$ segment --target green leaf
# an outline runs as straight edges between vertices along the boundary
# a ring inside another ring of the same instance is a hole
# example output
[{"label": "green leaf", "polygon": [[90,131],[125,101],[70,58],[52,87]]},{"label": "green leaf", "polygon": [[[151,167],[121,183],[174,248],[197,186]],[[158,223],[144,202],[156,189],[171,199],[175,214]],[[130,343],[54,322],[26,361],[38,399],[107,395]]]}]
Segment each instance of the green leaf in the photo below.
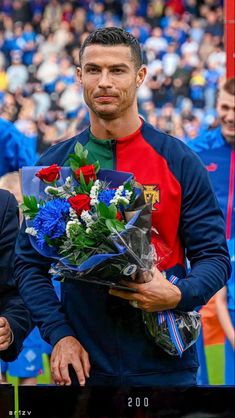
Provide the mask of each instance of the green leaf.
[{"label": "green leaf", "polygon": [[35,196],[30,196],[24,195],[23,197],[23,201],[24,205],[28,207],[30,209],[38,209],[37,205],[37,201]]},{"label": "green leaf", "polygon": [[117,214],[117,210],[116,206],[112,203],[108,208],[109,214],[109,218],[111,219],[115,219]]},{"label": "green leaf", "polygon": [[80,165],[81,161],[81,158],[75,154],[69,154],[68,157],[71,157],[69,158],[79,163]]},{"label": "green leaf", "polygon": [[49,188],[48,191],[49,194],[55,196],[57,196],[61,193],[57,190],[55,190],[51,188]]},{"label": "green leaf", "polygon": [[81,158],[81,155],[83,151],[83,147],[82,144],[81,144],[78,142],[77,142],[74,148],[75,153],[77,156]]},{"label": "green leaf", "polygon": [[111,219],[106,219],[106,221],[105,221],[107,228],[111,231],[109,232],[113,232],[113,229],[117,230],[119,232],[123,231],[125,228],[124,226],[120,221]]},{"label": "green leaf", "polygon": [[97,210],[101,217],[108,219],[109,219],[109,209],[104,202],[99,202],[99,204],[97,206]]},{"label": "green leaf", "polygon": [[97,162],[93,163],[95,170],[96,174],[100,169],[100,165],[99,161],[95,161]]},{"label": "green leaf", "polygon": [[86,183],[82,172],[80,172],[80,183],[81,189],[85,191],[86,193],[87,189],[87,185]]},{"label": "green leaf", "polygon": [[89,183],[88,183],[86,188],[88,193],[89,195],[91,190],[91,189],[94,184],[94,180],[90,179]]},{"label": "green leaf", "polygon": [[87,247],[93,246],[95,242],[93,242],[95,241],[87,237],[84,237],[83,241],[84,245],[85,246],[89,246]]},{"label": "green leaf", "polygon": [[83,153],[83,158],[87,159],[88,155],[88,150],[84,150]]},{"label": "green leaf", "polygon": [[70,167],[72,171],[75,171],[80,168],[80,165],[75,161],[70,161]]},{"label": "green leaf", "polygon": [[126,182],[124,185],[124,189],[129,190],[127,191],[132,191],[133,189],[133,188],[130,182]]}]

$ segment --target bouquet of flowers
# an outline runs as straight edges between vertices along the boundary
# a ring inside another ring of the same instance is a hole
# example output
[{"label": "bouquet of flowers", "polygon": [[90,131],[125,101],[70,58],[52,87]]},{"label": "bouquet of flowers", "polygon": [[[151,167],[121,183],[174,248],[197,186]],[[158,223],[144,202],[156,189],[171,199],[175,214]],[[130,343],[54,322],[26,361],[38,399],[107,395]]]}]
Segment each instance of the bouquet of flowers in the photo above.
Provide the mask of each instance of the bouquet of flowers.
[{"label": "bouquet of flowers", "polygon": [[[142,187],[134,182],[133,174],[129,173],[100,169],[98,161],[91,165],[88,160],[88,153],[81,144],[77,143],[74,150],[74,154],[70,154],[67,162],[67,166],[63,167],[54,164],[49,167],[23,167],[22,173],[23,203],[21,207],[26,220],[26,231],[29,235],[32,246],[42,255],[49,258],[53,261],[50,271],[58,280],[79,280],[132,291],[136,291],[122,284],[123,278],[137,282],[143,282],[151,280],[154,267],[161,261],[162,255],[157,254],[154,246],[150,243],[152,230],[151,225],[152,203],[145,203]],[[171,355],[182,355],[183,351],[195,342],[200,329],[200,321],[197,313],[174,313],[170,311],[154,313],[141,312],[148,333],[155,343]]]},{"label": "bouquet of flowers", "polygon": [[26,231],[30,237],[31,244],[41,254],[55,260],[51,270],[60,280],[71,279],[76,279],[94,282],[109,286],[122,286],[120,282],[123,276],[129,276],[138,268],[146,266],[142,259],[150,256],[145,252],[151,252],[153,247],[149,247],[151,224],[151,204],[145,203],[141,187],[135,183],[131,173],[127,173],[100,169],[98,161],[93,164],[88,164],[88,151],[84,150],[81,144],[77,143],[75,147],[75,153],[69,156],[68,167],[60,167],[54,164],[49,167],[26,167],[22,170],[23,202],[21,206],[26,220]]}]

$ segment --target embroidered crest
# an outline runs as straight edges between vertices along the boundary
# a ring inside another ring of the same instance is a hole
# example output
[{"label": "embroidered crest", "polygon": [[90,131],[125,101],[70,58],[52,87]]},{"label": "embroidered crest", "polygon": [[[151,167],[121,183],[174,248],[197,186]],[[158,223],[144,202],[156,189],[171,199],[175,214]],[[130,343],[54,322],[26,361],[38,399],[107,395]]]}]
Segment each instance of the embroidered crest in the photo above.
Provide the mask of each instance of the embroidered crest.
[{"label": "embroidered crest", "polygon": [[159,185],[143,185],[144,191],[144,195],[146,203],[152,202],[152,209],[153,211],[157,210],[157,204],[161,203],[160,202],[160,192]]}]

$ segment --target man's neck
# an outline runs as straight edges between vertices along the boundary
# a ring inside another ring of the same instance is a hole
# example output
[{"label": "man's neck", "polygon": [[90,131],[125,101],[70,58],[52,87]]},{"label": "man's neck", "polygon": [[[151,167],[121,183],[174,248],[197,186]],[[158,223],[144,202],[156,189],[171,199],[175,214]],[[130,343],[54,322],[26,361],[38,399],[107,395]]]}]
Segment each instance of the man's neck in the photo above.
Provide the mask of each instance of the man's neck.
[{"label": "man's neck", "polygon": [[122,117],[112,120],[108,120],[102,119],[92,113],[90,115],[91,128],[91,133],[98,139],[115,139],[123,137],[130,135],[136,131],[141,125],[141,119],[136,111],[136,115],[132,115],[127,117]]}]

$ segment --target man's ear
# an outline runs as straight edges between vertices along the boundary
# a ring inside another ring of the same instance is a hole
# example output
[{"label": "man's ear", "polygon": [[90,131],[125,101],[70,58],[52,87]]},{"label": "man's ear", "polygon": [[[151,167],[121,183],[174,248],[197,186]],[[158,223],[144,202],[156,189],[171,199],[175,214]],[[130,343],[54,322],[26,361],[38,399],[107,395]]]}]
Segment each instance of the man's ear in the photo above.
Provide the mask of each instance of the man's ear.
[{"label": "man's ear", "polygon": [[77,67],[76,71],[77,79],[80,84],[82,84],[82,72],[81,67]]},{"label": "man's ear", "polygon": [[140,69],[139,69],[137,73],[136,84],[137,87],[140,87],[145,79],[147,72],[147,67],[144,65],[142,65]]}]

